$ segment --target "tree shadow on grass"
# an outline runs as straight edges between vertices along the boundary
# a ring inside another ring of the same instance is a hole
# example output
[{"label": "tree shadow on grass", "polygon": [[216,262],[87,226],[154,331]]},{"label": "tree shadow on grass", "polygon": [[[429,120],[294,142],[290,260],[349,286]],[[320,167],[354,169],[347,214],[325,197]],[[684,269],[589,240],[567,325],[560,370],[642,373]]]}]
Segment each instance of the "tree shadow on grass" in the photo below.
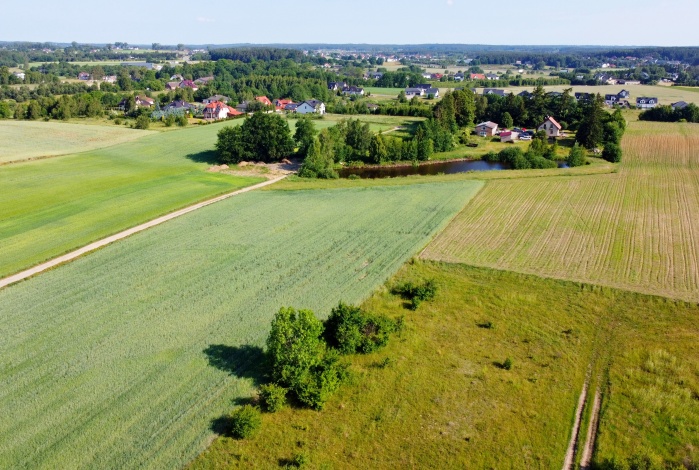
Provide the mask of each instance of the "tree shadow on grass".
[{"label": "tree shadow on grass", "polygon": [[214,344],[207,347],[203,352],[207,356],[209,364],[236,377],[252,379],[253,383],[257,386],[265,382],[265,371],[266,357],[262,348],[257,346],[245,345],[236,347],[218,344]]},{"label": "tree shadow on grass", "polygon": [[187,155],[186,158],[198,163],[205,163],[211,165],[216,165],[220,163],[217,154],[215,150],[206,150],[208,151],[203,151]]}]

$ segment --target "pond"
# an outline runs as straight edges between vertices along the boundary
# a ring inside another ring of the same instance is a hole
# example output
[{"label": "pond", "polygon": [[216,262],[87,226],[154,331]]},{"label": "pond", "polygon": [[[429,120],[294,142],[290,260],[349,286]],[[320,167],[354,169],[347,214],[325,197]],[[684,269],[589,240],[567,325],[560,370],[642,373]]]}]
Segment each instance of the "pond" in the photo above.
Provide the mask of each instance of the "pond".
[{"label": "pond", "polygon": [[[351,175],[356,175],[362,178],[379,178],[396,177],[414,175],[428,175],[461,173],[473,171],[484,171],[507,170],[512,168],[507,164],[499,162],[491,162],[480,160],[459,160],[424,164],[417,166],[408,165],[402,166],[376,166],[349,168],[344,168],[338,171],[341,178],[346,178]],[[567,167],[566,162],[558,162],[559,169]]]}]

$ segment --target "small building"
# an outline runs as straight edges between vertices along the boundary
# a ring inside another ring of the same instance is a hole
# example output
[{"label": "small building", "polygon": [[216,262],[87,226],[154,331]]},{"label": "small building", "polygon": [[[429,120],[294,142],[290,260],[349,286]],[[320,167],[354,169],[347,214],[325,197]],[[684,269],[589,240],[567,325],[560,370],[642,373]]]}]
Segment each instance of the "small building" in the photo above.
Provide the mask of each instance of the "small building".
[{"label": "small building", "polygon": [[201,85],[205,85],[209,83],[209,82],[213,82],[215,78],[212,76],[208,76],[204,77],[201,77],[195,80],[194,79],[194,83]]},{"label": "small building", "polygon": [[465,77],[463,73],[456,73],[453,78],[454,78],[454,82],[455,81],[461,82],[464,81]]},{"label": "small building", "polygon": [[274,99],[272,102],[278,112],[279,111],[285,110],[285,107],[290,104],[293,104],[293,100],[289,99]]},{"label": "small building", "polygon": [[78,75],[78,79],[81,80],[90,80],[91,76],[88,72],[80,72]]},{"label": "small building", "polygon": [[178,84],[179,88],[190,88],[194,91],[198,91],[198,86],[191,80],[184,80]]},{"label": "small building", "polygon": [[363,88],[358,87],[354,86],[348,86],[343,89],[342,92],[344,95],[353,96],[363,96],[365,92]]},{"label": "small building", "polygon": [[256,98],[255,96],[255,101],[259,102],[265,106],[270,107],[274,106],[273,105],[271,101],[265,96],[257,96]]},{"label": "small building", "polygon": [[184,80],[184,77],[180,74],[175,74],[170,77],[170,81],[175,81],[179,83],[180,82]]},{"label": "small building", "polygon": [[378,80],[382,78],[384,74],[385,73],[379,72],[370,72],[368,75],[370,79]]},{"label": "small building", "polygon": [[683,109],[687,107],[688,105],[688,103],[684,101],[680,101],[678,102],[672,103],[671,106],[674,109]]},{"label": "small building", "polygon": [[369,111],[373,113],[379,110],[379,106],[377,104],[373,103],[366,103],[366,106]]},{"label": "small building", "polygon": [[203,100],[204,105],[205,104],[209,104],[215,102],[221,102],[225,104],[227,104],[230,100],[230,98],[224,95],[219,95],[217,94]]},{"label": "small building", "polygon": [[348,85],[344,82],[329,82],[328,87],[329,91],[334,91],[343,90]]},{"label": "small building", "polygon": [[414,88],[406,88],[405,90],[405,94],[407,98],[418,96],[424,96],[425,92],[425,90],[426,89],[413,87]]},{"label": "small building", "polygon": [[559,137],[562,129],[562,127],[552,116],[547,116],[544,122],[536,129],[539,131],[545,131],[547,137],[552,138]]},{"label": "small building", "polygon": [[470,80],[485,80],[486,78],[487,77],[483,74],[477,73],[471,73],[469,76]]},{"label": "small building", "polygon": [[149,97],[137,95],[135,98],[135,102],[137,107],[149,107],[154,105],[155,101],[154,99]]},{"label": "small building", "polygon": [[25,73],[23,72],[19,72],[15,71],[14,73],[13,71],[13,75],[19,79],[22,80],[26,79],[25,78]]},{"label": "small building", "polygon": [[658,104],[658,97],[638,97],[636,100],[636,107],[639,109],[648,109],[655,108]]},{"label": "small building", "polygon": [[488,121],[477,125],[475,129],[476,134],[482,137],[491,137],[496,135],[498,128],[498,124]]},{"label": "small building", "polygon": [[283,109],[288,112],[295,112],[299,105],[298,103],[293,103],[293,102],[285,105]]},{"label": "small building", "polygon": [[196,105],[187,102],[182,100],[175,100],[161,109],[164,111],[170,113],[174,112],[187,113],[194,113],[197,109]]},{"label": "small building", "polygon": [[434,73],[430,75],[430,79],[435,80],[440,80],[443,78],[443,74],[439,73]]},{"label": "small building", "polygon": [[296,107],[295,112],[299,114],[307,114],[316,113],[321,115],[325,114],[325,104],[319,100],[311,99],[313,100],[308,100],[300,104]]},{"label": "small building", "polygon": [[117,81],[117,76],[115,75],[105,75],[102,79],[104,82],[109,83],[116,83]]},{"label": "small building", "polygon": [[501,78],[497,75],[492,73],[487,73],[489,74],[485,74],[486,79],[491,80],[498,80]]},{"label": "small building", "polygon": [[515,142],[519,137],[519,133],[514,131],[504,131],[499,134],[500,138],[500,141],[504,143],[511,142]]},{"label": "small building", "polygon": [[625,99],[629,98],[630,94],[630,92],[624,89],[622,89],[617,95],[618,99]]},{"label": "small building", "polygon": [[593,95],[590,93],[585,93],[577,92],[573,95],[577,101],[588,101],[592,99]]},{"label": "small building", "polygon": [[616,94],[605,94],[605,103],[610,106],[612,106],[618,102],[619,98]]},{"label": "small building", "polygon": [[165,85],[165,89],[168,90],[175,90],[180,87],[179,86],[180,82],[178,81],[172,81],[174,82],[169,82]]}]

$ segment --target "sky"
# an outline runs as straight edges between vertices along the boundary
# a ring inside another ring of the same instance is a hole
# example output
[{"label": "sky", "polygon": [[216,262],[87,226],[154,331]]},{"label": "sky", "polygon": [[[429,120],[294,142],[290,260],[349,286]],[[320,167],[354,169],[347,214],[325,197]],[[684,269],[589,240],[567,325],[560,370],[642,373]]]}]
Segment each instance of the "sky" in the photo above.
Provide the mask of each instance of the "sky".
[{"label": "sky", "polygon": [[699,0],[650,0],[520,1],[502,0],[495,2],[467,0],[242,0],[156,1],[130,0],[81,2],[73,0],[25,0],[8,2],[3,6],[0,41],[19,41],[101,43],[126,42],[130,44],[160,44],[310,43],[418,44],[435,43],[533,45],[620,45],[699,46]]}]

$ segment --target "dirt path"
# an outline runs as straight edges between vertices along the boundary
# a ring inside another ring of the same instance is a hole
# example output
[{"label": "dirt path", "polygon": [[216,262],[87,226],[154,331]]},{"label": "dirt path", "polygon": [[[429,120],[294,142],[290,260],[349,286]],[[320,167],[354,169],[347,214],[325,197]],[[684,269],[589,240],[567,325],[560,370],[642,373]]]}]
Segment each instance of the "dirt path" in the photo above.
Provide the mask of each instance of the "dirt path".
[{"label": "dirt path", "polygon": [[586,402],[588,390],[590,382],[590,370],[588,370],[588,374],[585,381],[582,391],[580,395],[578,405],[576,411],[575,418],[571,433],[571,437],[567,452],[566,453],[562,470],[572,470],[579,437],[580,427],[583,414],[584,406]]},{"label": "dirt path", "polygon": [[273,184],[289,175],[282,175],[255,185],[247,187],[201,202],[176,211],[105,238],[89,244],[83,247],[13,275],[0,279],[0,288],[2,288],[30,277],[62,264],[73,260],[85,254],[132,235],[212,204],[240,194]]},{"label": "dirt path", "polygon": [[583,449],[580,464],[581,470],[588,470],[590,467],[595,444],[599,418],[599,414],[601,406],[601,398],[600,387],[599,383],[595,394],[591,416],[587,432],[586,439]]}]

